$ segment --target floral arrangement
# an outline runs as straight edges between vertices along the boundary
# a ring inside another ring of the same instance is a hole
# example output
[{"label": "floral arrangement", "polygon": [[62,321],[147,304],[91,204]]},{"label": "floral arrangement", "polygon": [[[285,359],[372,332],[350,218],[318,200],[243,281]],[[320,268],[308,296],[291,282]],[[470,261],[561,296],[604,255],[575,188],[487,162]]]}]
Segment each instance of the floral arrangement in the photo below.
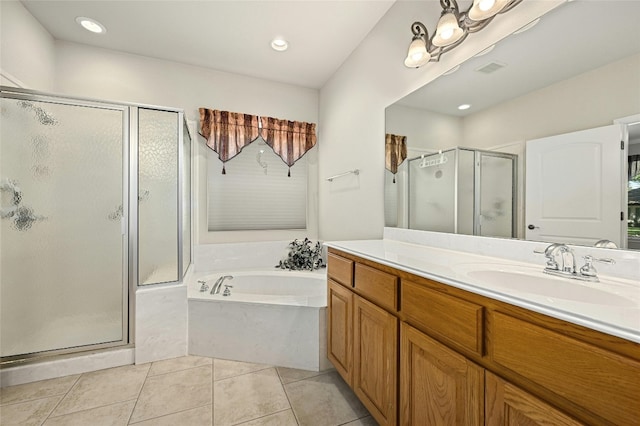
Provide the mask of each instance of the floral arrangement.
[{"label": "floral arrangement", "polygon": [[290,243],[288,246],[290,250],[286,258],[280,261],[276,268],[294,270],[313,270],[325,267],[327,266],[322,258],[322,246],[319,241],[314,244],[307,237],[302,241],[296,239]]}]

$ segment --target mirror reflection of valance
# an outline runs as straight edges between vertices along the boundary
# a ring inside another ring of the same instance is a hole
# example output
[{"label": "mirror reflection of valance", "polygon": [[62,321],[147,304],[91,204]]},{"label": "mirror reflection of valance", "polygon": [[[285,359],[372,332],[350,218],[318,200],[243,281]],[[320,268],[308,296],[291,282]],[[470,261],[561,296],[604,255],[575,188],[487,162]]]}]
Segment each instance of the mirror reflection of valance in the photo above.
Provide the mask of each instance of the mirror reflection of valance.
[{"label": "mirror reflection of valance", "polygon": [[316,124],[278,119],[269,117],[262,117],[246,114],[200,108],[200,134],[207,140],[206,145],[216,152],[223,163],[222,173],[226,174],[224,163],[239,154],[243,148],[261,136],[279,157],[290,167],[316,144]]},{"label": "mirror reflection of valance", "polygon": [[268,117],[262,117],[262,128],[260,134],[265,141],[284,162],[290,167],[309,150],[315,146],[316,142],[315,124],[302,122],[284,120]]},{"label": "mirror reflection of valance", "polygon": [[259,117],[253,115],[200,108],[200,134],[207,140],[206,145],[217,153],[219,158],[223,163],[222,174],[226,174],[224,163],[239,154],[244,147],[259,137]]},{"label": "mirror reflection of valance", "polygon": [[407,153],[406,136],[395,135],[391,134],[385,134],[385,168],[391,172],[394,175],[393,179],[393,183],[396,182],[395,178],[398,168],[407,157]]}]

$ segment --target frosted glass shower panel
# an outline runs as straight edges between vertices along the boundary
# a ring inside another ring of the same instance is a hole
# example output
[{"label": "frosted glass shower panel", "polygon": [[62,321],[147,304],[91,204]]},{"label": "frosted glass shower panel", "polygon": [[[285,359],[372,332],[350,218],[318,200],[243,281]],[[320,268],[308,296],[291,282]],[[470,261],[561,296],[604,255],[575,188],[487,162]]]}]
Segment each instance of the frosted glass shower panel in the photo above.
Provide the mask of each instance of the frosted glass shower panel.
[{"label": "frosted glass shower panel", "polygon": [[139,285],[144,285],[178,281],[178,210],[179,206],[178,193],[178,171],[179,127],[178,112],[139,108],[139,170],[138,207],[139,211],[138,230],[139,245],[138,252],[138,275]]},{"label": "frosted glass shower panel", "polygon": [[409,227],[413,229],[444,232],[454,232],[455,218],[455,151],[429,155],[410,160],[409,171]]},{"label": "frosted glass shower panel", "polygon": [[182,180],[182,187],[183,235],[183,265],[182,274],[186,274],[188,267],[191,262],[191,176],[191,138],[186,123],[183,125],[183,157]]},{"label": "frosted glass shower panel", "polygon": [[457,233],[461,234],[470,235],[474,235],[474,225],[475,213],[474,201],[475,197],[474,193],[475,189],[475,151],[466,149],[457,149],[458,161],[458,171],[457,200]]},{"label": "frosted glass shower panel", "polygon": [[123,108],[53,102],[35,97],[21,99],[2,97],[1,102],[0,180],[1,197],[0,242],[1,357],[5,357],[126,341],[126,287],[123,283],[126,267],[126,240],[122,233],[124,220],[123,197],[124,178],[123,153],[125,112]]},{"label": "frosted glass shower panel", "polygon": [[513,214],[515,177],[513,168],[514,160],[510,157],[502,157],[483,153],[479,153],[480,159],[480,207],[480,230],[479,235],[501,237],[511,237],[514,229]]}]

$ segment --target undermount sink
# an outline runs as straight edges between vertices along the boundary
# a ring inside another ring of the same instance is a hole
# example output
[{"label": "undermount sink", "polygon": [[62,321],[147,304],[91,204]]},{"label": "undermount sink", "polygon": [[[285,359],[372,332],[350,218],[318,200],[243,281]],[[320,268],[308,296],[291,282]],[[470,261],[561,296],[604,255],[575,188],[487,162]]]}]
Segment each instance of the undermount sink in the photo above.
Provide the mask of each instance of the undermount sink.
[{"label": "undermount sink", "polygon": [[490,267],[477,265],[472,267],[462,267],[464,274],[473,281],[484,284],[497,290],[507,290],[510,294],[521,293],[541,296],[553,299],[559,299],[574,302],[622,307],[638,307],[638,302],[619,294],[602,289],[603,285],[596,283],[590,283],[547,275],[542,272],[542,266],[538,271],[525,267],[510,266]]}]

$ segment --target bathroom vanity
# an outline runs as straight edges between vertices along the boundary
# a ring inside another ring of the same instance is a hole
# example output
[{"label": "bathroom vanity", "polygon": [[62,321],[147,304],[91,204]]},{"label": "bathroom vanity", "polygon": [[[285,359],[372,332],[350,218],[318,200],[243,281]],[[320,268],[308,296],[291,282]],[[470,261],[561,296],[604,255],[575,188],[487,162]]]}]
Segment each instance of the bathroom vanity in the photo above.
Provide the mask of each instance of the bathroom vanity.
[{"label": "bathroom vanity", "polygon": [[[563,301],[551,294],[543,294],[546,305],[525,292],[509,294],[479,280],[463,270],[478,267],[480,256],[434,249],[428,253],[410,254],[423,249],[409,243],[397,250],[385,247],[384,240],[328,243],[328,358],[380,425],[570,425],[593,424],[640,425],[640,321],[637,296],[640,289],[631,281],[621,281],[613,292],[595,293],[594,300]],[[613,295],[610,304],[622,303],[604,310],[603,319],[592,313],[598,311],[596,298],[608,303],[604,293]],[[586,288],[584,284],[576,283],[575,294]],[[487,270],[506,270],[502,267],[488,265]],[[561,278],[548,278],[557,281],[560,289],[564,283]],[[542,286],[549,283],[542,277]]]}]

